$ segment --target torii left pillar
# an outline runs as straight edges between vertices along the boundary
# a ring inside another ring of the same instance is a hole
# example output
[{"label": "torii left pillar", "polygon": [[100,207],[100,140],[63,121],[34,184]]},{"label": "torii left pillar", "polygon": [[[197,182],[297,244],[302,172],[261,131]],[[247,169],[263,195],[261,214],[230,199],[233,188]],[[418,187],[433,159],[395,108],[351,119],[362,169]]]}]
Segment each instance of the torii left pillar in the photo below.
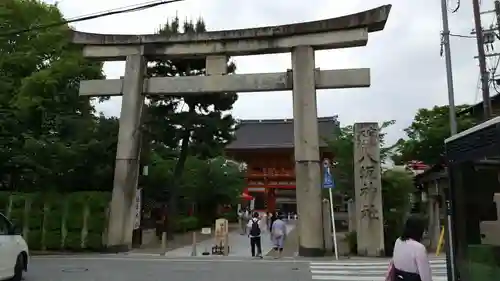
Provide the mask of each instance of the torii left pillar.
[{"label": "torii left pillar", "polygon": [[300,233],[299,238],[299,255],[307,257],[323,256],[325,252],[323,232],[321,188],[321,175],[318,128],[317,121],[317,109],[315,79],[315,66],[314,49],[310,46],[298,46],[292,49],[293,93],[294,137],[295,171],[296,169],[296,187],[297,209],[299,216],[298,228]]},{"label": "torii left pillar", "polygon": [[125,74],[123,84],[123,95],[119,125],[118,141],[115,166],[114,178],[107,237],[107,251],[118,252],[128,251],[132,246],[133,221],[135,209],[135,198],[137,190],[140,163],[139,154],[140,156],[141,124],[141,117],[144,104],[143,87],[143,82],[146,64],[143,55],[131,55],[126,58]]}]

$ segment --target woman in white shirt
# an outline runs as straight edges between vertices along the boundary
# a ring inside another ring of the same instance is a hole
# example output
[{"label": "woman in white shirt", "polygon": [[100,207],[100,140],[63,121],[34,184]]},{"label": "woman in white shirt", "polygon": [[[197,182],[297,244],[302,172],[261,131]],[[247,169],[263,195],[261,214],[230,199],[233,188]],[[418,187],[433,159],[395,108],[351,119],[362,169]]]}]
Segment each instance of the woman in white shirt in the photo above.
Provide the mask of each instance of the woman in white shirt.
[{"label": "woman in white shirt", "polygon": [[393,262],[395,274],[395,280],[400,281],[432,281],[431,269],[426,249],[424,245],[421,242],[425,228],[423,220],[417,217],[410,217],[406,222],[403,234],[396,240],[393,255]]}]

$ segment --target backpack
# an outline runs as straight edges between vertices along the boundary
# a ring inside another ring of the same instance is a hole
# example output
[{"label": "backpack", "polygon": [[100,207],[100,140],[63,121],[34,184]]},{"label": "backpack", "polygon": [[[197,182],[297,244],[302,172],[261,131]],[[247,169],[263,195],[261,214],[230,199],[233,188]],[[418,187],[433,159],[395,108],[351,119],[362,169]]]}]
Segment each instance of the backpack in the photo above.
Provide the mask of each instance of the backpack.
[{"label": "backpack", "polygon": [[259,220],[252,220],[252,225],[249,234],[254,237],[260,236],[261,232],[261,230],[259,224]]}]

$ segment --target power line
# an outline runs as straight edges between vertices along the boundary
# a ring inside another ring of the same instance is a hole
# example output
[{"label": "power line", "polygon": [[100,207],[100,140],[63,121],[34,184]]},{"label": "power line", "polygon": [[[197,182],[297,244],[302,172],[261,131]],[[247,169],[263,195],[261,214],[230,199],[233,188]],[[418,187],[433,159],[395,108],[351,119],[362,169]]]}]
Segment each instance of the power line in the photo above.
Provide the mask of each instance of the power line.
[{"label": "power line", "polygon": [[33,31],[43,30],[72,23],[91,20],[103,17],[120,14],[139,11],[159,6],[176,2],[185,1],[183,0],[158,0],[154,1],[145,2],[140,4],[132,5],[96,13],[91,14],[78,17],[66,20],[43,25],[34,26],[27,28],[0,34],[0,37],[14,36]]},{"label": "power line", "polygon": [[163,0],[151,0],[153,1],[143,2],[139,3],[125,6],[120,7],[102,11],[96,12],[90,14],[82,15],[67,19],[70,20],[79,19],[83,17],[87,17],[101,14],[115,11],[127,9],[131,8],[135,8],[150,4],[157,3]]},{"label": "power line", "polygon": [[471,38],[475,39],[477,37],[469,35],[453,34],[450,33],[449,36],[453,37],[466,38]]},{"label": "power line", "polygon": [[455,13],[460,9],[461,5],[461,1],[459,0],[457,0],[456,3],[456,5],[454,9],[450,9],[451,14],[452,13]]}]

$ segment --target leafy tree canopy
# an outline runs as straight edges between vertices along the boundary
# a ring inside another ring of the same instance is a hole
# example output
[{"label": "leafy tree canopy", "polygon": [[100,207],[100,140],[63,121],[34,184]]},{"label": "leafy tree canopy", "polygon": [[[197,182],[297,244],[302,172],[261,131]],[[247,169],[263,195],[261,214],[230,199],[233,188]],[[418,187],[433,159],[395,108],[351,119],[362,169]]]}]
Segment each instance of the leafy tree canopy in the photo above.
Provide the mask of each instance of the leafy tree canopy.
[{"label": "leafy tree canopy", "polygon": [[[46,189],[55,188],[67,191],[81,184],[91,189],[103,184],[97,180],[83,175],[90,169],[83,164],[81,154],[95,148],[95,144],[98,121],[93,115],[94,109],[89,100],[78,96],[79,80],[84,79],[98,79],[102,77],[101,64],[89,62],[82,57],[81,48],[70,44],[69,39],[70,28],[65,24],[54,28],[37,30],[0,37],[0,111],[2,115],[0,122],[0,176],[1,184],[9,188],[31,188]],[[6,0],[0,2],[0,25],[3,34],[40,25],[62,21],[62,14],[56,6],[32,0]],[[102,163],[95,162],[91,164],[92,169],[103,169]],[[108,153],[100,153],[103,160]],[[83,180],[75,182],[75,177]],[[106,137],[109,133],[98,137]]]},{"label": "leafy tree canopy", "polygon": [[[149,97],[150,101],[148,119],[149,131],[157,143],[161,143],[169,147],[177,147],[181,142],[181,151],[186,153],[189,148],[189,153],[207,159],[222,154],[224,147],[232,140],[236,122],[228,111],[231,110],[238,97],[236,93],[209,94],[200,95]],[[154,77],[193,76],[205,75],[205,58],[188,59],[176,59],[158,60],[152,63],[148,69],[148,75]],[[157,33],[167,35],[183,33],[197,33],[206,31],[205,22],[200,18],[196,22],[186,21],[181,25],[178,16],[161,27]],[[234,73],[236,69],[234,62],[228,62],[228,73]]]},{"label": "leafy tree canopy", "polygon": [[[196,209],[198,216],[206,218],[206,220],[214,219],[217,208],[220,204],[232,204],[236,202],[245,187],[244,171],[240,170],[238,165],[228,161],[221,156],[211,159],[203,159],[192,156],[189,156],[186,161],[182,178],[178,182],[179,192],[179,210],[189,210],[192,204],[196,204]],[[173,182],[174,172],[174,168],[178,159],[165,159],[153,152],[152,161],[151,172],[147,179],[145,190],[151,197],[160,197],[163,189],[171,190],[168,185]]]},{"label": "leafy tree canopy", "polygon": [[[82,48],[69,43],[69,26],[63,25],[56,27],[0,37],[0,139],[0,189],[20,191],[53,191],[67,192],[85,190],[102,190],[111,191],[117,141],[118,119],[95,115],[95,110],[91,100],[78,95],[80,80],[103,79],[102,64],[90,62],[82,57]],[[244,185],[243,174],[232,164],[228,164],[220,156],[225,145],[232,140],[235,121],[228,112],[238,97],[235,92],[215,95],[203,95],[184,97],[150,97],[145,113],[143,159],[151,167],[149,176],[141,180],[141,185],[151,197],[159,198],[166,191],[173,201],[184,206],[195,203],[200,209],[199,213],[215,212],[215,205],[234,202]],[[27,29],[34,26],[63,21],[63,17],[57,6],[45,4],[35,0],[1,0],[0,5],[0,24],[1,34]],[[170,76],[205,75],[205,59],[186,60],[166,60],[150,63],[149,76]],[[161,28],[159,33],[204,32],[206,27],[201,19],[196,22],[185,22],[181,32],[178,17]],[[228,72],[233,73],[235,69],[234,63],[228,62]]]},{"label": "leafy tree canopy", "polygon": [[[210,159],[222,154],[224,148],[233,138],[236,122],[229,113],[237,99],[237,93],[209,94],[178,96],[149,97],[149,103],[147,111],[146,126],[149,140],[154,141],[154,145],[161,148],[168,147],[177,153],[175,159],[176,163],[173,169],[173,175],[168,185],[163,187],[164,194],[168,194],[170,214],[176,216],[178,198],[181,194],[181,182],[186,162],[190,155],[200,159]],[[205,58],[197,58],[189,59],[183,58],[181,59],[165,59],[152,62],[148,70],[148,76],[153,77],[196,76],[205,75],[206,69],[206,63]],[[186,21],[181,25],[178,16],[161,27],[157,33],[167,35],[183,33],[197,33],[206,31],[205,22],[200,18],[196,22]],[[228,61],[227,72],[233,74],[236,68],[234,63]]]},{"label": "leafy tree canopy", "polygon": [[[438,163],[444,152],[444,140],[450,136],[449,115],[449,106],[436,106],[430,109],[419,109],[415,116],[413,121],[409,127],[405,129],[407,138],[399,141],[397,147],[397,152],[393,157],[395,164],[402,164],[414,160],[422,161],[429,165]],[[462,115],[457,117],[457,131],[459,132],[469,128],[476,124],[477,120],[473,117],[469,115]],[[468,105],[461,105],[457,107],[457,113],[469,107]]]}]

